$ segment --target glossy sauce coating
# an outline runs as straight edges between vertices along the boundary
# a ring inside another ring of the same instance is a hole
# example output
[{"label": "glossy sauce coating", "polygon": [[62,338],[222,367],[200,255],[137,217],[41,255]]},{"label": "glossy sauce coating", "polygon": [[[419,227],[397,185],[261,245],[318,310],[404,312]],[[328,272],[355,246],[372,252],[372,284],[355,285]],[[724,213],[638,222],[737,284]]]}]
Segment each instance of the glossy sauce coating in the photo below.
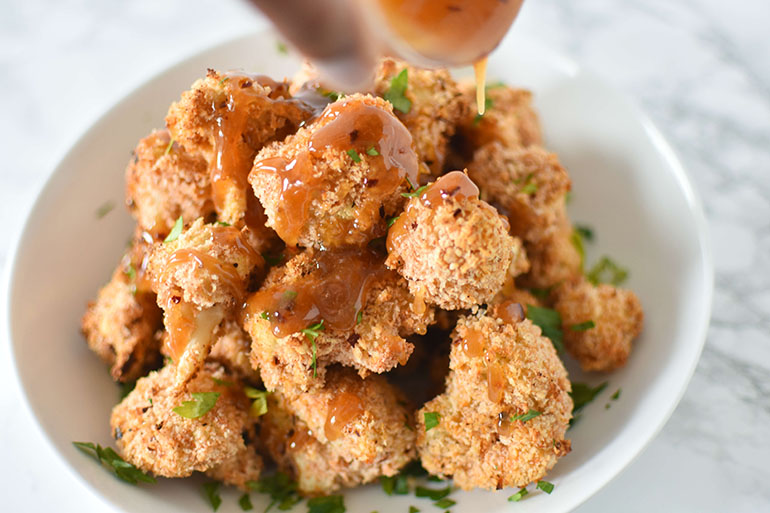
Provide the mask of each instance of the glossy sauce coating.
[{"label": "glossy sauce coating", "polygon": [[287,450],[292,452],[300,450],[306,445],[311,442],[315,439],[312,432],[308,427],[303,429],[299,429],[293,432],[289,437],[287,444]]},{"label": "glossy sauce coating", "polygon": [[344,427],[350,424],[363,414],[364,410],[361,399],[355,394],[348,392],[342,392],[335,395],[329,402],[326,420],[324,428],[324,434],[329,441],[334,441],[342,436]]},{"label": "glossy sauce coating", "polygon": [[[477,198],[479,194],[479,188],[462,171],[453,171],[444,175],[425,189],[419,197],[420,201],[425,207],[430,208],[450,199],[461,201],[470,198]],[[400,215],[388,232],[387,241],[387,249],[389,253],[393,252],[407,235],[416,215],[414,202],[410,202],[404,212]]]},{"label": "glossy sauce coating", "polygon": [[358,231],[371,233],[371,238],[384,234],[379,212],[383,201],[394,193],[407,178],[413,183],[417,181],[418,161],[412,146],[412,135],[396,117],[382,108],[357,100],[341,100],[328,106],[318,120],[320,127],[313,134],[307,146],[290,161],[282,157],[267,158],[255,163],[253,173],[266,173],[279,176],[282,187],[274,227],[279,236],[290,246],[294,246],[311,216],[311,203],[335,187],[323,173],[316,172],[315,161],[322,159],[325,151],[330,148],[340,152],[341,157],[351,150],[357,152],[359,160],[366,159],[369,169],[363,185],[367,189],[353,209],[352,216],[335,220],[338,225],[332,231],[340,236]]},{"label": "glossy sauce coating", "polygon": [[280,284],[260,290],[252,295],[246,303],[245,312],[247,316],[258,315],[270,321],[274,335],[280,339],[324,320],[324,329],[352,330],[358,321],[358,313],[364,308],[367,294],[371,287],[390,273],[384,266],[382,257],[368,249],[349,248],[320,252],[316,259],[314,270],[291,284]]},{"label": "glossy sauce coating", "polygon": [[175,301],[171,298],[165,308],[165,323],[167,332],[167,336],[164,340],[164,346],[167,354],[171,357],[173,361],[178,362],[185,349],[190,338],[196,327],[195,316],[195,308],[189,303],[181,301]]}]

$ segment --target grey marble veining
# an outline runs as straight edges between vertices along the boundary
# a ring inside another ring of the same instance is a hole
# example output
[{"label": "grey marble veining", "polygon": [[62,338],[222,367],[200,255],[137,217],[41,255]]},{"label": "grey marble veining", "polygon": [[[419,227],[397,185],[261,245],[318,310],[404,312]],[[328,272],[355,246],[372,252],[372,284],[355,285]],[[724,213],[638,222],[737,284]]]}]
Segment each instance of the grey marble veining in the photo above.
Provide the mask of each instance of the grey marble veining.
[{"label": "grey marble veining", "polygon": [[[701,196],[707,214],[717,273],[712,324],[700,363],[680,405],[658,437],[630,467],[578,511],[769,511],[770,411],[770,61],[767,30],[770,19],[770,3],[756,1],[668,0],[528,0],[516,28],[576,58],[624,91],[644,109],[676,149]],[[260,24],[243,3],[232,0],[191,2],[181,0],[112,2],[98,0],[26,1],[0,0],[0,147],[3,157],[0,179],[0,266],[8,259],[9,239],[20,221],[18,213],[26,208],[57,158],[92,119],[135,84],[184,55]],[[0,416],[0,437],[4,459],[19,462],[13,471],[0,470],[0,481],[16,491],[5,499],[9,511],[103,511],[103,505],[72,479],[52,484],[63,469],[39,440],[31,419],[20,403],[5,343],[0,354],[0,411],[19,413]],[[71,505],[63,499],[75,490],[79,498]]]}]

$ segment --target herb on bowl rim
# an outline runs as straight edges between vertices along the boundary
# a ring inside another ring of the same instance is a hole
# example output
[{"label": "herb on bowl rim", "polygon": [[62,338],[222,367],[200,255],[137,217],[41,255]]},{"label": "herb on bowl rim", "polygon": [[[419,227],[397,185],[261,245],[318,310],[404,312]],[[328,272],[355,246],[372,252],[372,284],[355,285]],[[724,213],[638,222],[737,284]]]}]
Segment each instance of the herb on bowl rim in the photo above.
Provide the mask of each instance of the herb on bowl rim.
[{"label": "herb on bowl rim", "polygon": [[524,498],[524,497],[530,493],[528,491],[526,487],[522,488],[516,493],[512,495],[508,498],[508,501],[513,502],[517,502]]},{"label": "herb on bowl rim", "polygon": [[219,490],[221,483],[217,481],[211,481],[213,482],[204,483],[202,486],[205,497],[212,508],[213,511],[217,511],[221,504],[222,500],[220,495]]},{"label": "herb on bowl rim", "polygon": [[553,484],[547,481],[542,480],[538,480],[540,481],[537,481],[536,488],[537,488],[543,491],[548,494],[551,494],[554,488]]},{"label": "herb on bowl rim", "polygon": [[313,497],[307,500],[308,513],[345,513],[346,509],[344,505],[344,497],[341,495],[331,495],[327,496]]},{"label": "herb on bowl rim", "polygon": [[139,482],[152,483],[156,483],[155,478],[144,473],[132,464],[127,462],[116,453],[114,449],[89,442],[72,442],[75,447],[84,453],[90,456],[100,463],[103,467],[108,469],[120,479],[130,484],[135,485]]}]

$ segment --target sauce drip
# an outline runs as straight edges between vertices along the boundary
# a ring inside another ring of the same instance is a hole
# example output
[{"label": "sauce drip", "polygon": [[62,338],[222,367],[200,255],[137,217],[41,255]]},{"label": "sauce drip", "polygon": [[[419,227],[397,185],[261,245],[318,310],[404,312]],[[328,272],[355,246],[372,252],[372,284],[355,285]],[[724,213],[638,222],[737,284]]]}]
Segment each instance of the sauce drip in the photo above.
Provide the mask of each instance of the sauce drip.
[{"label": "sauce drip", "polygon": [[482,357],[485,353],[485,346],[483,334],[475,330],[467,329],[463,338],[463,349],[469,357]]},{"label": "sauce drip", "polygon": [[[326,246],[334,245],[334,241],[363,242],[385,233],[385,221],[381,213],[382,203],[396,192],[407,177],[413,183],[417,183],[418,159],[412,147],[412,135],[394,115],[381,108],[357,99],[337,101],[328,106],[317,121],[317,127],[304,148],[291,161],[281,157],[272,157],[254,163],[253,174],[277,175],[280,179],[281,187],[274,227],[279,236],[290,246],[296,245],[311,216],[311,203],[326,192],[335,189],[334,176],[327,176],[332,172],[318,173],[314,162],[321,159],[325,151],[331,148],[340,152],[342,159],[351,150],[357,152],[359,160],[366,159],[367,173],[362,185],[367,192],[359,194],[349,216],[339,216],[322,227],[322,237]],[[358,232],[369,237],[355,237]]]},{"label": "sauce drip", "polygon": [[298,429],[292,433],[287,442],[287,449],[292,452],[297,451],[301,449],[309,443],[315,439],[311,430],[307,427],[303,427]]},{"label": "sauce drip", "polygon": [[476,88],[476,95],[477,111],[479,115],[484,115],[486,108],[486,102],[485,98],[486,86],[486,77],[487,59],[486,57],[474,63],[474,68]]},{"label": "sauce drip", "polygon": [[[503,394],[507,384],[504,367],[496,361],[487,361],[487,379],[488,397],[492,402],[499,403],[503,398]],[[487,354],[485,359],[488,360],[492,355]]]},{"label": "sauce drip", "polygon": [[[453,171],[442,176],[435,182],[426,188],[419,197],[420,203],[426,207],[431,208],[448,200],[463,201],[470,198],[477,198],[479,194],[479,188],[461,171]],[[417,214],[416,210],[417,204],[411,200],[405,210],[398,218],[389,230],[386,242],[388,253],[392,253],[401,245],[401,241],[407,236]]]},{"label": "sauce drip", "polygon": [[368,249],[349,248],[320,252],[314,262],[315,268],[309,273],[288,284],[279,284],[259,290],[248,299],[245,308],[247,318],[253,315],[268,316],[274,336],[282,338],[324,320],[324,329],[352,330],[357,323],[358,313],[364,308],[369,290],[390,273],[384,266],[382,257]]},{"label": "sauce drip", "polygon": [[174,301],[172,297],[168,302],[165,308],[165,323],[167,332],[167,336],[164,340],[164,345],[167,354],[171,357],[174,362],[178,362],[184,351],[190,338],[196,327],[195,316],[196,312],[194,307],[189,303],[181,301]]},{"label": "sauce drip", "polygon": [[340,392],[333,397],[329,402],[327,415],[324,430],[324,434],[329,441],[333,441],[339,438],[343,435],[343,429],[362,415],[364,411],[363,405],[361,399],[355,394],[348,392]]},{"label": "sauce drip", "polygon": [[514,324],[520,322],[525,318],[525,314],[523,306],[519,303],[514,301],[509,300],[493,307],[493,314],[507,324]]}]

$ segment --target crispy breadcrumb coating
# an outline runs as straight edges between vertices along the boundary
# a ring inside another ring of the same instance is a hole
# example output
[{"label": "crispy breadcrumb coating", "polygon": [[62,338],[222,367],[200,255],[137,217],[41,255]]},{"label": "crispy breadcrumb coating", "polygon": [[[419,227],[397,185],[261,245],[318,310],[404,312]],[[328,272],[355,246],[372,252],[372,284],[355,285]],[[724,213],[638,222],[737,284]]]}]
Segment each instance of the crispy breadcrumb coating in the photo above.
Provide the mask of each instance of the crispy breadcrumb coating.
[{"label": "crispy breadcrumb coating", "polygon": [[[481,312],[476,315],[461,318],[453,335],[449,374],[445,392],[426,404],[417,413],[417,446],[423,465],[430,473],[441,476],[452,476],[455,484],[464,489],[474,488],[499,489],[505,487],[522,487],[542,478],[561,456],[569,452],[570,442],[564,439],[573,406],[569,393],[571,389],[567,374],[550,341],[528,320],[514,320],[511,324]],[[438,413],[438,425],[426,431],[425,413]],[[511,416],[527,414],[532,409],[541,414],[527,421],[511,420]]]},{"label": "crispy breadcrumb coating", "polygon": [[415,147],[420,158],[434,176],[440,175],[444,165],[449,141],[456,129],[458,123],[469,116],[471,111],[469,102],[464,98],[458,85],[447,70],[423,69],[417,68],[391,58],[384,58],[377,69],[374,88],[375,94],[382,97],[390,89],[392,79],[406,69],[408,80],[404,96],[411,101],[411,107],[407,113],[396,110],[395,114],[401,119],[414,138]]},{"label": "crispy breadcrumb coating", "polygon": [[[336,330],[328,327],[320,331],[316,339],[316,377],[314,377],[312,344],[308,337],[300,331],[278,339],[273,331],[271,321],[263,317],[261,311],[247,312],[243,326],[253,339],[251,358],[252,366],[259,369],[267,390],[281,390],[290,396],[323,385],[327,365],[334,363],[355,367],[363,378],[370,373],[383,373],[398,365],[405,365],[414,347],[404,338],[414,333],[424,333],[433,320],[434,308],[416,302],[403,279],[385,268],[363,297],[360,316],[352,330]],[[273,267],[263,285],[263,291],[272,287],[285,286],[292,290],[316,270],[315,259],[318,252],[309,250],[299,254],[280,267]],[[326,284],[328,291],[333,288]]]},{"label": "crispy breadcrumb coating", "polygon": [[[561,315],[563,326],[565,349],[578,360],[583,370],[609,372],[624,366],[632,348],[632,342],[642,331],[644,313],[638,298],[632,291],[617,288],[608,284],[594,285],[581,277],[562,284],[553,291],[554,307]],[[580,331],[574,331],[571,327],[593,320],[594,327]]]},{"label": "crispy breadcrumb coating", "polygon": [[[400,193],[408,191],[408,180],[410,173],[414,182],[417,171],[417,158],[411,147],[412,137],[393,114],[391,104],[379,98],[356,94],[344,97],[328,106],[317,120],[283,141],[268,145],[256,156],[249,180],[267,215],[267,225],[275,230],[288,246],[330,248],[348,245],[361,245],[387,232],[387,218],[395,214],[405,202]],[[375,139],[362,145],[360,138]]]},{"label": "crispy breadcrumb coating", "polygon": [[[451,175],[447,175],[428,188],[422,196],[411,198],[405,211],[393,225],[388,236],[389,255],[386,264],[407,279],[410,291],[416,296],[422,295],[426,301],[446,309],[463,309],[491,300],[503,284],[512,262],[521,246],[508,233],[507,222],[494,208],[476,197],[457,192],[455,181],[445,182]],[[433,188],[442,188],[441,199],[435,203],[426,199]]]},{"label": "crispy breadcrumb coating", "polygon": [[[191,153],[204,156],[213,180],[219,176],[222,185],[213,184],[214,198],[220,220],[238,226],[246,212],[249,191],[245,180],[255,155],[268,142],[281,140],[293,132],[312,115],[312,109],[300,101],[292,100],[288,92],[288,83],[276,82],[266,77],[232,72],[222,73],[210,69],[206,77],[195,82],[190,89],[182,94],[180,101],[172,104],[166,117],[166,124],[173,138]],[[221,159],[220,150],[225,153],[226,163]]]},{"label": "crispy breadcrumb coating", "polygon": [[536,242],[525,243],[525,247],[530,264],[530,271],[518,277],[516,282],[520,287],[546,289],[582,274],[582,259],[573,242],[573,228],[566,214],[566,210],[563,206],[558,216],[554,230],[550,234]]},{"label": "crispy breadcrumb coating", "polygon": [[565,197],[572,184],[566,171],[560,164],[557,156],[538,146],[508,148],[496,141],[479,148],[475,153],[473,160],[468,166],[468,175],[480,187],[482,199],[500,207],[508,216],[512,234],[522,238],[526,242],[536,242],[553,232],[565,202]]},{"label": "crispy breadcrumb coating", "polygon": [[143,279],[143,262],[148,250],[148,243],[137,234],[131,248],[113,273],[110,281],[99,292],[95,301],[90,302],[81,321],[81,328],[90,348],[103,360],[110,365],[113,379],[124,382],[133,381],[160,364],[159,341],[159,332],[162,328],[162,318],[161,311],[155,303],[155,294],[138,283]]},{"label": "crispy breadcrumb coating", "polygon": [[201,156],[188,153],[178,142],[172,142],[168,130],[158,130],[140,140],[126,169],[126,204],[142,229],[161,237],[166,237],[178,217],[190,220],[200,217],[208,218],[214,214],[214,206],[211,196],[211,187],[207,162]]},{"label": "crispy breadcrumb coating", "polygon": [[371,376],[363,380],[350,369],[336,367],[328,369],[325,387],[301,394],[291,401],[279,393],[270,394],[268,400],[268,412],[263,418],[260,433],[263,444],[280,469],[297,479],[299,491],[306,494],[327,494],[340,489],[370,482],[382,475],[393,476],[415,456],[415,431],[405,424],[411,421],[412,411],[408,409],[402,395],[381,376]]},{"label": "crispy breadcrumb coating", "polygon": [[[171,365],[138,380],[135,389],[112,411],[111,428],[118,448],[124,459],[143,471],[166,477],[186,477],[195,472],[205,472],[222,481],[245,489],[246,481],[258,479],[263,464],[253,445],[247,444],[245,440],[254,440],[256,420],[249,415],[250,403],[237,379],[215,364],[207,364],[184,389],[175,388],[173,381],[175,370]],[[186,401],[193,400],[192,393],[202,393],[215,392],[220,394],[212,409],[198,418],[187,419],[172,410]],[[214,378],[232,383],[228,386],[217,384]]]}]

